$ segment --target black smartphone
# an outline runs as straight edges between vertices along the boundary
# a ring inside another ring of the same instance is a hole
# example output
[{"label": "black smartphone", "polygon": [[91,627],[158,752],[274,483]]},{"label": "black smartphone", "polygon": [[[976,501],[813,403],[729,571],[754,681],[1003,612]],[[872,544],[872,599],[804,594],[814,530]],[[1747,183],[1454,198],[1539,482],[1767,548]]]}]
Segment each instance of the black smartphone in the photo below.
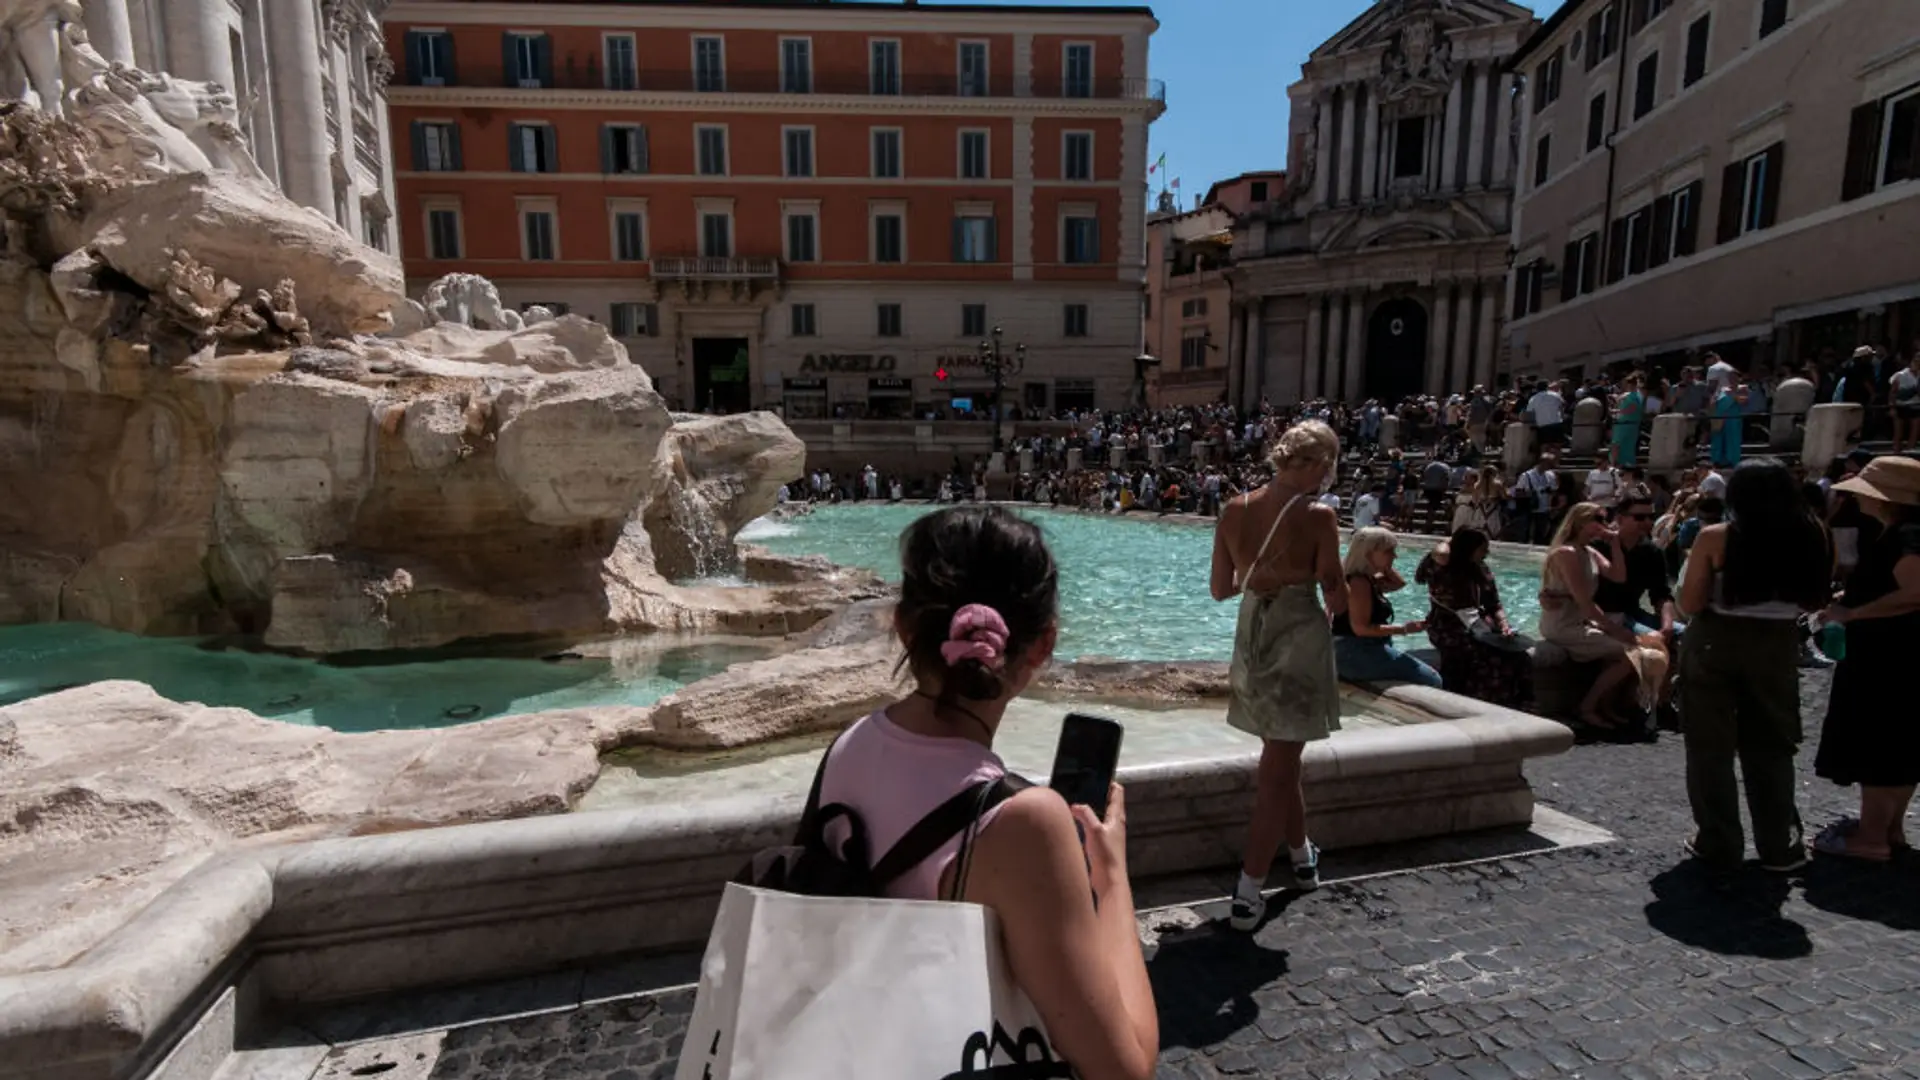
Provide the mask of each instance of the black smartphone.
[{"label": "black smartphone", "polygon": [[1065,718],[1052,768],[1049,786],[1064,797],[1068,803],[1089,805],[1104,821],[1110,788],[1116,773],[1123,729],[1119,723],[1111,720],[1073,712]]}]

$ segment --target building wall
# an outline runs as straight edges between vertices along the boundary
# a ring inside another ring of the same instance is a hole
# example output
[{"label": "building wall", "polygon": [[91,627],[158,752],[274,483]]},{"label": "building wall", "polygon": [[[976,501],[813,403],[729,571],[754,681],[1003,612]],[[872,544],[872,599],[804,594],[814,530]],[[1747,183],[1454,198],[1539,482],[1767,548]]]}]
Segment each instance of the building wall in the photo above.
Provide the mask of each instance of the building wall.
[{"label": "building wall", "polygon": [[[672,399],[700,408],[690,360],[694,339],[717,333],[748,338],[753,406],[780,406],[790,378],[811,395],[817,373],[796,366],[812,351],[864,356],[888,346],[902,378],[925,379],[958,338],[962,303],[985,304],[989,323],[1004,326],[1006,346],[1028,345],[1029,372],[1048,371],[1049,401],[1057,380],[1098,385],[1103,408],[1124,404],[1140,339],[1146,125],[1164,109],[1145,73],[1147,41],[1156,25],[1147,9],[999,8],[989,14],[898,4],[774,8],[746,3],[632,5],[448,3],[444,0],[406,0],[387,11],[387,44],[398,65],[392,123],[409,279],[424,283],[450,271],[474,271],[494,279],[508,300],[563,302],[575,313],[610,321],[615,303],[653,304],[659,315],[651,331],[626,338]],[[547,33],[551,86],[508,86],[503,37],[509,30]],[[409,85],[408,31],[445,32],[452,38],[452,86]],[[719,206],[732,212],[733,257],[756,264],[689,270],[683,259],[700,254],[701,214]],[[539,122],[555,130],[555,171],[513,172],[508,143],[512,124]],[[643,124],[650,158],[644,174],[603,173],[604,125]],[[417,170],[413,139],[420,123],[457,124],[462,156],[456,171]],[[996,256],[988,262],[955,262],[954,218],[991,208]],[[634,35],[639,73],[635,89],[607,89],[601,60],[608,35]],[[692,90],[694,37],[723,37],[727,92]],[[786,212],[799,204],[818,212],[818,260],[795,263],[787,256]],[[533,205],[556,213],[556,259],[526,259],[520,212]],[[903,262],[875,261],[871,218],[879,207],[902,211],[906,230]],[[870,44],[881,39],[900,43],[901,94],[870,94]],[[781,93],[782,40],[809,41],[814,93]],[[988,96],[957,96],[959,51],[969,41],[988,45]],[[728,175],[697,176],[696,125],[727,128]],[[462,243],[457,258],[433,258],[427,240],[428,212],[457,207]],[[871,175],[873,129],[901,130],[902,176],[882,180]],[[1065,218],[1091,215],[1100,223],[1096,258],[1066,262]],[[784,176],[784,130],[813,129],[814,176]],[[614,212],[643,214],[644,259],[615,261]],[[1094,60],[1087,96],[1067,96],[1065,48],[1090,43]],[[988,176],[961,179],[961,133],[988,133]],[[1069,132],[1092,137],[1091,178],[1066,180],[1064,148]],[[819,341],[785,342],[794,303],[815,303]],[[903,303],[903,336],[875,343],[876,304]],[[1088,305],[1089,334],[1067,337],[1066,305]]]},{"label": "building wall", "polygon": [[[1571,43],[1606,5],[1591,0],[1521,61],[1529,80],[1515,236],[1517,313],[1526,311],[1529,267],[1552,268],[1539,292],[1541,309],[1512,321],[1511,344],[1519,371],[1562,370],[1715,345],[1745,342],[1762,362],[1797,363],[1805,360],[1792,325],[1815,311],[1866,309],[1920,295],[1920,246],[1894,240],[1920,231],[1920,179],[1844,199],[1852,117],[1857,107],[1920,84],[1920,23],[1904,0],[1790,0],[1787,23],[1761,38],[1757,4],[1719,0],[1674,3],[1634,35],[1613,56],[1588,72],[1584,62],[1564,61],[1559,100],[1535,112],[1541,61]],[[1640,271],[1616,223],[1698,182],[1696,250]],[[1720,224],[1727,201],[1744,199],[1745,177],[1729,191],[1726,167],[1779,146],[1777,196],[1766,226],[1723,241]],[[1594,290],[1563,299],[1570,241],[1597,232],[1600,261]],[[1710,29],[1704,77],[1683,86],[1688,27],[1704,16]],[[1614,149],[1584,150],[1589,99],[1607,93],[1606,124]],[[1659,55],[1654,108],[1635,120],[1636,75],[1644,58]],[[1536,186],[1537,142],[1551,135],[1548,179]],[[1618,250],[1630,272],[1610,283],[1608,269]]]}]

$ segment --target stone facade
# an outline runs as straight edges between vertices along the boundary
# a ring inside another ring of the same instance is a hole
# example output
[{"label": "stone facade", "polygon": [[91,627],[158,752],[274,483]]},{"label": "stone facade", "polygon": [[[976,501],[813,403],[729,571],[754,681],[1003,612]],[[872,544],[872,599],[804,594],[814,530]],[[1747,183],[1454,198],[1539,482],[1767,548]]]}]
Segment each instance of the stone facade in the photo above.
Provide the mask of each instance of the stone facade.
[{"label": "stone facade", "polygon": [[1669,366],[1710,347],[1747,370],[1843,359],[1860,343],[1905,350],[1920,336],[1920,248],[1905,239],[1920,232],[1920,171],[1912,150],[1920,136],[1920,44],[1913,6],[1902,0],[1795,0],[1788,2],[1605,3],[1585,0],[1556,15],[1515,59],[1528,81],[1523,117],[1523,191],[1516,206],[1512,349],[1515,370],[1580,373],[1642,358]]},{"label": "stone facade", "polygon": [[1382,0],[1310,55],[1300,80],[1290,87],[1289,198],[1270,210],[1242,214],[1234,229],[1228,395],[1237,404],[1282,403],[1319,397],[1396,399],[1414,393],[1443,393],[1494,382],[1505,370],[1500,338],[1515,163],[1513,85],[1507,61],[1539,24],[1527,9],[1504,0]]},{"label": "stone facade", "polygon": [[395,252],[396,237],[392,229],[393,171],[388,156],[386,88],[391,71],[377,21],[385,0],[85,0],[82,10],[89,39],[105,60],[189,80],[213,83],[231,91],[238,107],[240,129],[257,165],[290,199],[326,214],[353,235],[378,250]]}]

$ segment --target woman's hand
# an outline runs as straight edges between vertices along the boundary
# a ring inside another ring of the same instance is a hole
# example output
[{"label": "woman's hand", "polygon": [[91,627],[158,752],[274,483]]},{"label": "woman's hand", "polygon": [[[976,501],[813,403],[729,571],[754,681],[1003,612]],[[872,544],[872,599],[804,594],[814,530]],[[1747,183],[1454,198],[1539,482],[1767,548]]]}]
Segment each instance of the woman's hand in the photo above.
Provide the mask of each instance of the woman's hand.
[{"label": "woman's hand", "polygon": [[1823,618],[1826,622],[1845,626],[1851,615],[1850,610],[1837,603],[1827,607],[1823,613]]},{"label": "woman's hand", "polygon": [[1089,805],[1079,804],[1071,806],[1073,817],[1083,831],[1091,881],[1096,895],[1107,895],[1114,884],[1127,880],[1126,851],[1126,819],[1123,786],[1116,782],[1110,785],[1106,818],[1102,820]]},{"label": "woman's hand", "polygon": [[1414,620],[1404,624],[1398,628],[1398,633],[1405,635],[1412,635],[1421,633],[1425,630],[1427,625],[1425,620]]}]

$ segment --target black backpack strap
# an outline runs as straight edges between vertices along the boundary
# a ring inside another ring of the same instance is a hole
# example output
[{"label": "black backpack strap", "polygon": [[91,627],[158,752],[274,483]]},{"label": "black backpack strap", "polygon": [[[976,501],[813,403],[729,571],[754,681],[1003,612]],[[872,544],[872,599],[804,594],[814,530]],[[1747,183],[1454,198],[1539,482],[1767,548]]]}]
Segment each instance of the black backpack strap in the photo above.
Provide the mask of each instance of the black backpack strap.
[{"label": "black backpack strap", "polygon": [[802,814],[796,840],[796,845],[803,845],[809,829],[818,814],[825,771],[833,750],[851,728],[850,726],[838,733],[824,752],[817,767]]},{"label": "black backpack strap", "polygon": [[1004,776],[996,780],[979,782],[959,792],[922,818],[873,866],[872,877],[877,887],[883,889],[932,855],[951,839],[969,829],[979,818],[1030,785],[1016,777]]}]

